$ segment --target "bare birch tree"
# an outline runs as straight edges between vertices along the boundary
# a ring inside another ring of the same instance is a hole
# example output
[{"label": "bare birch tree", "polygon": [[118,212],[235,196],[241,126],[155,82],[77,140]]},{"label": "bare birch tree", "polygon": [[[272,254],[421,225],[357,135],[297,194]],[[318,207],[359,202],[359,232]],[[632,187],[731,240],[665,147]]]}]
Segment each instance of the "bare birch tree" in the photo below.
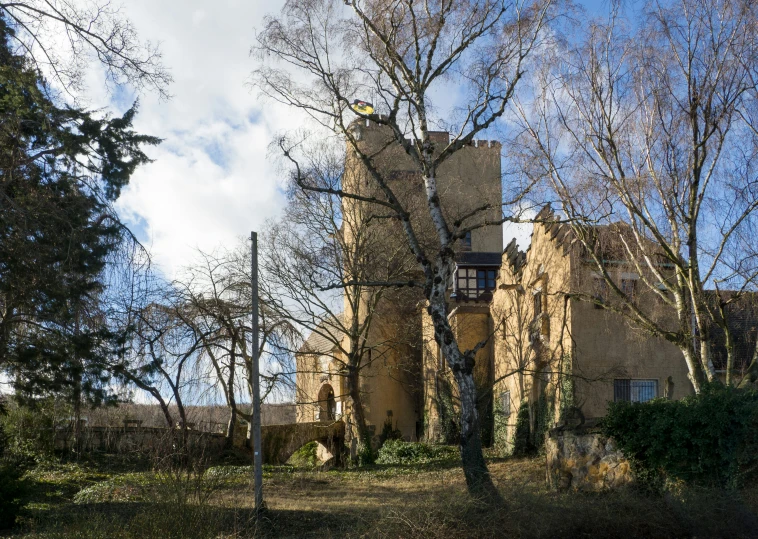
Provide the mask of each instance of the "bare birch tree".
[{"label": "bare birch tree", "polygon": [[[371,436],[366,420],[362,396],[365,386],[361,381],[373,362],[382,360],[382,349],[400,344],[401,334],[385,340],[370,338],[378,333],[373,322],[377,307],[389,287],[401,287],[407,285],[416,263],[404,243],[388,242],[381,217],[342,205],[341,199],[334,191],[350,181],[344,178],[352,172],[345,165],[344,148],[326,144],[315,144],[305,153],[302,173],[310,184],[320,190],[301,190],[294,181],[282,219],[270,224],[263,241],[262,267],[282,316],[308,333],[317,335],[330,344],[332,351],[328,355],[338,368],[338,375],[345,378],[350,405],[349,423],[354,428],[361,460],[367,462],[373,460]],[[317,374],[299,369],[297,374],[307,376]],[[292,352],[306,354],[310,352],[306,347]],[[401,308],[394,315],[402,317]]]},{"label": "bare birch tree", "polygon": [[[741,293],[756,288],[756,257],[745,255],[746,235],[758,218],[757,145],[758,6],[744,0],[660,0],[646,3],[638,12],[626,4],[614,3],[607,19],[591,21],[585,32],[572,34],[533,77],[533,101],[519,100],[517,107],[523,128],[521,163],[531,178],[549,178],[560,199],[563,217],[569,219],[587,257],[617,299],[603,306],[616,311],[649,333],[664,338],[681,348],[695,392],[705,383],[718,381],[711,355],[713,327],[729,328],[717,305],[735,300],[705,288],[729,287]],[[646,292],[655,296],[665,316],[640,307],[633,293],[612,275],[618,266],[637,275]],[[676,322],[672,325],[670,313],[676,313]]]},{"label": "bare birch tree", "polygon": [[84,71],[90,63],[99,63],[104,70],[107,84],[110,88],[117,85],[128,84],[138,91],[145,89],[157,91],[164,98],[168,97],[168,86],[172,79],[162,62],[162,55],[158,46],[148,41],[141,41],[133,25],[118,6],[106,1],[42,0],[0,1],[0,17],[2,23],[12,29],[11,38],[12,46],[58,86],[72,95],[83,89]]},{"label": "bare birch tree", "polygon": [[[494,125],[504,114],[524,73],[527,56],[539,45],[543,27],[551,16],[552,2],[448,0],[433,2],[370,0],[297,0],[286,3],[280,16],[267,18],[253,51],[264,64],[254,72],[253,82],[264,94],[309,115],[319,124],[343,137],[351,154],[368,172],[374,195],[344,186],[326,191],[344,198],[376,205],[396,217],[423,274],[422,285],[437,339],[458,386],[461,400],[461,451],[463,468],[470,493],[497,495],[482,454],[473,370],[476,350],[461,350],[448,320],[447,289],[455,266],[454,244],[473,228],[494,223],[480,217],[495,208],[500,212],[502,200],[489,201],[469,215],[450,221],[442,205],[436,177],[440,166]],[[403,201],[375,158],[349,128],[355,114],[349,109],[352,101],[371,95],[380,114],[357,112],[359,118],[383,125],[413,163],[436,240],[433,245],[422,242]],[[448,142],[435,144],[429,134],[439,123],[432,100],[454,84],[464,97],[453,120],[458,127]],[[297,166],[297,149],[283,144],[285,153]],[[298,173],[298,184],[304,189],[319,190]]]}]

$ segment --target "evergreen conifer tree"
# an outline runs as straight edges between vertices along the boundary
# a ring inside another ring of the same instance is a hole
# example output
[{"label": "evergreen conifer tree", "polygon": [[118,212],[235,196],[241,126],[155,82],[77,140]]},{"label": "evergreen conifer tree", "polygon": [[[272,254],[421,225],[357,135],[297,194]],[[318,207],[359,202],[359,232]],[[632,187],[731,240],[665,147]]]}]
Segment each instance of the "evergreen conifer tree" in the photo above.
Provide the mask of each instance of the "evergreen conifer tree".
[{"label": "evergreen conifer tree", "polygon": [[132,128],[137,103],[119,118],[58,103],[50,87],[25,56],[10,48],[12,29],[0,17],[0,370],[8,375],[20,397],[49,392],[68,394],[78,402],[85,396],[98,402],[107,396],[107,360],[125,340],[123,327],[115,331],[103,307],[104,275],[109,258],[129,234],[111,206],[138,166],[149,161],[141,147],[158,143],[160,139],[136,133]]}]

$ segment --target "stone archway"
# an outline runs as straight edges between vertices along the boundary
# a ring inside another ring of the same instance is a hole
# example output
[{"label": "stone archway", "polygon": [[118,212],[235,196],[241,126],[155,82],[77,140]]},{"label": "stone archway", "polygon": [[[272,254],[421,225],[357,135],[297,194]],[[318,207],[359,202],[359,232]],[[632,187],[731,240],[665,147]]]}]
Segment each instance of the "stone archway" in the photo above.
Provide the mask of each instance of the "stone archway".
[{"label": "stone archway", "polygon": [[318,395],[318,421],[332,421],[336,419],[336,401],[334,391],[331,385],[327,383],[322,386]]},{"label": "stone archway", "polygon": [[302,423],[282,425],[269,425],[261,427],[263,459],[264,463],[271,464],[284,464],[296,450],[308,442],[317,440],[335,459],[335,465],[341,463],[345,431],[345,424],[341,421]]}]

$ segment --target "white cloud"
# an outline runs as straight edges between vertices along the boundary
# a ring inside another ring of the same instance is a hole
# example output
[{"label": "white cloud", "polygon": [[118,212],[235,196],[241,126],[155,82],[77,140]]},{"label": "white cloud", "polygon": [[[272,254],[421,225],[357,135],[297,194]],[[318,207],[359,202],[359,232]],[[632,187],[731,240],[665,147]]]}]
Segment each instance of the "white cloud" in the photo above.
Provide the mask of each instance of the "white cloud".
[{"label": "white cloud", "polygon": [[[222,245],[233,246],[239,236],[246,236],[280,211],[284,204],[280,175],[267,158],[269,142],[275,132],[294,127],[293,114],[283,108],[261,103],[246,84],[254,64],[248,53],[265,14],[280,10],[280,2],[217,1],[209,8],[207,2],[131,0],[123,8],[125,14],[134,24],[142,39],[161,42],[165,61],[175,79],[169,91],[174,97],[168,101],[161,101],[153,94],[143,95],[135,125],[138,131],[164,138],[162,145],[147,150],[154,162],[138,169],[116,205],[128,223],[149,246],[158,265],[170,276],[195,257],[195,249],[212,250]],[[121,94],[107,95],[96,73],[92,73],[87,105],[94,107],[109,105],[123,111],[133,103],[134,96]]]},{"label": "white cloud", "polygon": [[239,130],[222,123],[205,126],[205,135],[198,137],[190,135],[182,137],[181,144],[171,144],[154,152],[155,162],[139,170],[119,201],[119,207],[130,222],[135,223],[145,220],[152,250],[158,262],[170,275],[194,257],[194,249],[213,250],[216,246],[233,244],[236,237],[246,235],[268,218],[274,216],[283,203],[283,195],[278,191],[277,180],[265,159],[268,132],[264,126],[246,125]]},{"label": "white cloud", "polygon": [[[119,212],[151,249],[156,262],[170,277],[195,258],[195,248],[210,251],[222,246],[234,246],[238,238],[260,228],[265,220],[277,214],[284,206],[281,173],[267,157],[269,144],[275,133],[296,128],[303,124],[303,115],[278,104],[260,101],[246,83],[256,63],[248,54],[255,41],[255,29],[261,29],[265,13],[278,13],[283,2],[245,2],[234,0],[220,0],[211,4],[198,0],[131,0],[122,8],[144,40],[161,41],[165,64],[170,68],[175,81],[170,90],[174,98],[161,102],[155,94],[142,95],[140,111],[135,122],[138,131],[164,138],[161,146],[147,150],[154,162],[139,169],[118,201]],[[90,107],[109,105],[123,111],[133,102],[133,96],[121,94],[108,95],[94,73],[88,94]],[[523,226],[505,226],[506,242],[515,234],[522,248],[526,247],[531,228]],[[451,105],[450,99],[440,94],[440,107],[446,111]]]}]

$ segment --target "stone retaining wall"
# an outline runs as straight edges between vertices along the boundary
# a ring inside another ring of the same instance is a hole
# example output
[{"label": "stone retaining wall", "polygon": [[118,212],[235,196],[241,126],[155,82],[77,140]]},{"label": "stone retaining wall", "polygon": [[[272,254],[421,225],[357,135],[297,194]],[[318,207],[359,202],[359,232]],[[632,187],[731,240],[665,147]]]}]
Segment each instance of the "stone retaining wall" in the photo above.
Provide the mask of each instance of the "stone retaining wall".
[{"label": "stone retaining wall", "polygon": [[[166,455],[174,451],[183,434],[180,430],[155,427],[141,427],[138,422],[127,422],[124,427],[85,427],[81,429],[79,445],[81,450],[85,452],[97,451],[117,453],[140,453],[150,455]],[[296,449],[311,441],[319,441],[336,463],[340,465],[345,434],[345,425],[341,420],[328,422],[300,423],[261,426],[261,442],[263,462],[269,464],[284,464]],[[186,432],[187,447],[195,453],[211,458],[221,455],[225,448],[226,439],[224,433],[206,432],[188,428]],[[75,440],[73,427],[56,429],[55,434],[55,450],[72,450]],[[235,429],[233,445],[240,448],[247,447],[246,428]]]},{"label": "stone retaining wall", "polygon": [[[165,454],[172,451],[181,434],[182,431],[156,427],[126,426],[124,427],[84,427],[81,432],[81,450],[85,452],[98,451],[117,453]],[[225,435],[220,433],[212,433],[193,430],[187,430],[187,442],[192,449],[214,457],[222,453],[225,443]],[[72,428],[57,429],[55,437],[55,450],[70,450],[74,444],[74,433]]]},{"label": "stone retaining wall", "polygon": [[597,491],[616,488],[630,484],[634,480],[629,461],[623,455],[612,440],[597,432],[576,432],[567,430],[553,429],[546,439],[546,452],[547,482],[551,488],[561,491]]}]

